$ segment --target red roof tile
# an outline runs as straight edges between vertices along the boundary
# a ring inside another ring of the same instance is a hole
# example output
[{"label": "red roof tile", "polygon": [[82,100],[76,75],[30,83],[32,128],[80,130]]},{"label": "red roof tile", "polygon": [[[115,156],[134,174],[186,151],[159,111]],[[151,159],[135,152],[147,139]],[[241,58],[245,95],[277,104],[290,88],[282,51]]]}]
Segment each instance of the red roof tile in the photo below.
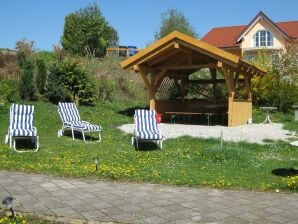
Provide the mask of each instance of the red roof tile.
[{"label": "red roof tile", "polygon": [[236,47],[240,45],[236,42],[236,41],[239,35],[246,27],[245,25],[243,26],[238,26],[224,27],[214,28],[205,35],[201,40],[217,47]]},{"label": "red roof tile", "polygon": [[278,27],[286,33],[289,37],[294,38],[298,38],[298,21],[289,21],[287,22],[281,22],[275,23]]},{"label": "red roof tile", "polygon": [[[220,48],[229,47],[239,47],[239,43],[236,42],[240,35],[247,27],[247,25],[243,25],[239,26],[223,27],[214,28],[205,35],[201,40],[208,43]],[[291,38],[298,38],[298,21],[291,21],[287,22],[281,22],[275,23],[277,27],[283,31]]]}]

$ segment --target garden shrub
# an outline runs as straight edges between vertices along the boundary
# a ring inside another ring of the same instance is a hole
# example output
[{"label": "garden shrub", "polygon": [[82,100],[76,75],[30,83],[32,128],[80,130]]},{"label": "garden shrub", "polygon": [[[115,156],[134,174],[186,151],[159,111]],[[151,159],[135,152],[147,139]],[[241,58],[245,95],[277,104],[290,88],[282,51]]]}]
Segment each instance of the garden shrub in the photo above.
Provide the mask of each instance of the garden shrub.
[{"label": "garden shrub", "polygon": [[34,42],[32,41],[28,41],[24,39],[25,40],[20,40],[16,42],[17,58],[20,68],[22,68],[25,64],[27,61],[31,61],[34,55],[34,46],[33,48]]},{"label": "garden shrub", "polygon": [[0,85],[0,103],[4,103],[8,102],[10,103],[18,99],[18,93],[19,95],[18,88],[18,82],[15,80],[1,80]]},{"label": "garden shrub", "polygon": [[20,88],[20,95],[23,100],[28,100],[32,99],[33,96],[35,91],[34,86],[34,66],[32,62],[30,61],[25,61],[21,69],[21,73]]},{"label": "garden shrub", "polygon": [[49,72],[48,85],[48,91],[47,96],[50,101],[56,103],[59,101],[74,101],[77,103],[81,103],[85,104],[94,103],[95,97],[95,91],[94,82],[91,78],[89,74],[82,70],[76,62],[72,62],[68,60],[64,60],[55,64],[53,64]]},{"label": "garden shrub", "polygon": [[279,111],[287,112],[291,107],[295,103],[297,103],[298,97],[298,45],[292,45],[288,46],[285,53],[277,51],[270,57],[263,53],[259,55],[258,60],[253,62],[254,64],[267,70],[267,74],[263,77],[256,77],[252,80],[253,88],[253,92],[254,102],[258,105],[268,105],[277,107]]},{"label": "garden shrub", "polygon": [[109,80],[107,76],[105,75],[103,75],[98,77],[98,84],[97,82],[98,93],[102,101],[112,101],[114,92],[116,91],[116,84],[113,80]]},{"label": "garden shrub", "polygon": [[36,74],[36,86],[39,92],[39,93],[43,94],[45,91],[46,84],[47,78],[47,70],[45,62],[43,59],[36,59],[36,65],[37,69]]}]

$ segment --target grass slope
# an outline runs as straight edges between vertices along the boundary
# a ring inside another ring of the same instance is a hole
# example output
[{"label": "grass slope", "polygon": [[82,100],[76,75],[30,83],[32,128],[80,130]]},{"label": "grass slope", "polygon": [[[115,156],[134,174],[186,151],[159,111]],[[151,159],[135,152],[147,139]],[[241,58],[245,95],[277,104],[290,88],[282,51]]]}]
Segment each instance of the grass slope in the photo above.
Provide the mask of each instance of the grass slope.
[{"label": "grass slope", "polygon": [[[273,142],[267,145],[248,144],[244,142],[238,143],[224,143],[224,149],[220,149],[219,139],[211,139],[205,140],[196,138],[184,137],[176,139],[169,139],[164,142],[164,148],[161,150],[151,145],[144,145],[142,150],[135,150],[131,145],[131,136],[123,133],[116,128],[121,124],[134,122],[132,116],[135,107],[139,107],[138,102],[105,103],[94,107],[81,106],[79,109],[82,119],[102,125],[102,142],[86,144],[79,138],[73,141],[70,135],[57,138],[57,131],[61,126],[61,122],[57,112],[57,106],[49,103],[37,102],[35,106],[35,122],[40,138],[40,151],[36,153],[29,153],[17,154],[6,145],[0,144],[0,169],[41,173],[65,176],[101,178],[115,179],[125,181],[141,181],[179,185],[220,187],[238,189],[268,190],[281,189],[294,192],[297,186],[298,147],[294,147],[284,142]],[[9,112],[9,105],[0,106],[0,136],[4,137],[7,131]],[[99,156],[99,168],[96,172],[93,160],[95,156]],[[255,111],[257,119],[261,120],[265,116],[259,111]],[[273,114],[273,120],[281,119],[278,114]],[[297,122],[293,123],[293,129],[298,128]]]}]

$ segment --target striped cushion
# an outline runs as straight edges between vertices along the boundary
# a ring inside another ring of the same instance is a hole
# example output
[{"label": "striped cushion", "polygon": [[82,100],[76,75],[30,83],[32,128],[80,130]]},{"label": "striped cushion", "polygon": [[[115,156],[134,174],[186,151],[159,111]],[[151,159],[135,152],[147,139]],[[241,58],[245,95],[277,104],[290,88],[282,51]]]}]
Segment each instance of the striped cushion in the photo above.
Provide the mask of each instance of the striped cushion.
[{"label": "striped cushion", "polygon": [[79,121],[76,121],[72,122],[65,122],[65,124],[67,124],[69,126],[73,126],[73,128],[86,129],[88,131],[99,131],[101,130],[101,126],[90,124],[88,124],[84,122]]},{"label": "striped cushion", "polygon": [[147,139],[158,140],[162,139],[162,136],[157,126],[156,117],[156,112],[152,110],[146,110],[140,109],[135,111],[135,118],[136,126],[135,133],[137,138],[143,139]]},{"label": "striped cushion", "polygon": [[81,129],[88,131],[99,131],[101,130],[101,126],[91,124],[81,121],[81,119],[75,103],[58,102],[58,111],[60,116],[62,120],[66,125],[71,126],[74,128]]},{"label": "striped cushion", "polygon": [[81,119],[79,113],[75,104],[73,103],[71,103],[59,102],[58,107],[58,111],[60,115],[63,122],[70,122],[81,121]]},{"label": "striped cushion", "polygon": [[11,132],[12,136],[36,136],[37,134],[35,127],[34,129],[12,129]]},{"label": "striped cushion", "polygon": [[10,111],[10,134],[13,136],[36,136],[36,130],[33,126],[33,120],[34,106],[28,105],[12,104]]}]

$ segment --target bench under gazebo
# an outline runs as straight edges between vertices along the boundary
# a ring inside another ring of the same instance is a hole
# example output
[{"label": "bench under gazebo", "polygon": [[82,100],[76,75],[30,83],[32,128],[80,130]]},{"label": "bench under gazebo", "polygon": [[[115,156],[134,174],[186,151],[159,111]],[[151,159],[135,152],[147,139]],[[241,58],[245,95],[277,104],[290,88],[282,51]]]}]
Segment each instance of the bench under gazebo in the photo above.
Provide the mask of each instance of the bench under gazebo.
[{"label": "bench under gazebo", "polygon": [[[174,31],[133,56],[123,61],[120,65],[126,70],[131,69],[140,74],[148,91],[150,102],[150,109],[155,110],[165,118],[170,119],[175,116],[193,118],[197,116],[203,115],[209,120],[214,115],[219,120],[230,127],[245,124],[252,118],[252,100],[251,79],[256,75],[265,75],[264,71],[243,60],[239,57],[197,39],[191,37],[179,32]],[[165,99],[160,97],[161,93],[167,93],[172,92],[175,88],[175,98]],[[189,98],[189,91],[197,97]],[[203,75],[196,72],[204,71]],[[202,86],[206,88],[198,88]]]}]

